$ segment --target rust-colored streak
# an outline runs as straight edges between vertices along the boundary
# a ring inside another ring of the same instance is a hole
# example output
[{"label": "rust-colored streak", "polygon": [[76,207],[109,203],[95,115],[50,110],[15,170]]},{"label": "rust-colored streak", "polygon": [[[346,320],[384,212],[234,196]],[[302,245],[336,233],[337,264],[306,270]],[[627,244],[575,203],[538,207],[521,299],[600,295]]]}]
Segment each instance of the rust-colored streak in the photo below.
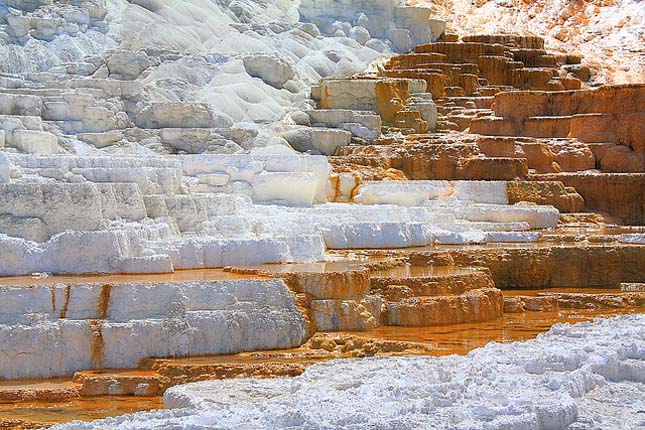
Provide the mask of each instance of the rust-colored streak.
[{"label": "rust-colored streak", "polygon": [[90,327],[90,335],[91,349],[90,353],[91,365],[92,368],[103,368],[104,350],[104,341],[102,333],[102,328],[104,323],[107,318],[112,287],[112,284],[103,284],[100,289],[96,307],[98,312],[98,319],[92,320],[89,321]]},{"label": "rust-colored streak", "polygon": [[335,175],[331,177],[330,176],[330,181],[332,184],[334,188],[334,194],[333,201],[340,201],[340,199],[342,195],[340,187],[340,176],[336,175]]},{"label": "rust-colored streak", "polygon": [[104,323],[104,320],[90,320],[89,323],[90,332],[91,352],[90,358],[91,362],[91,368],[103,368],[104,346],[104,340],[102,334],[102,327]]},{"label": "rust-colored streak", "polygon": [[354,201],[356,196],[358,195],[362,181],[358,176],[354,176],[354,185],[350,193],[350,201]]},{"label": "rust-colored streak", "polygon": [[444,193],[439,194],[444,197],[448,197],[453,195],[455,191],[454,181],[448,181],[449,189]]},{"label": "rust-colored streak", "polygon": [[105,320],[107,317],[112,286],[113,285],[107,284],[101,285],[101,288],[97,304],[97,308],[99,317],[99,319]]},{"label": "rust-colored streak", "polygon": [[306,338],[313,336],[316,331],[315,324],[312,318],[310,309],[311,305],[311,297],[309,294],[298,292],[302,290],[296,273],[287,273],[283,278],[285,283],[294,296],[296,306],[297,306],[304,318],[305,322]]},{"label": "rust-colored streak", "polygon": [[65,292],[64,302],[59,314],[59,318],[62,319],[66,318],[68,310],[71,292],[71,285],[67,283],[66,287]]},{"label": "rust-colored streak", "polygon": [[51,301],[52,311],[56,311],[56,303],[55,290],[55,286],[51,286],[50,289],[50,295]]}]

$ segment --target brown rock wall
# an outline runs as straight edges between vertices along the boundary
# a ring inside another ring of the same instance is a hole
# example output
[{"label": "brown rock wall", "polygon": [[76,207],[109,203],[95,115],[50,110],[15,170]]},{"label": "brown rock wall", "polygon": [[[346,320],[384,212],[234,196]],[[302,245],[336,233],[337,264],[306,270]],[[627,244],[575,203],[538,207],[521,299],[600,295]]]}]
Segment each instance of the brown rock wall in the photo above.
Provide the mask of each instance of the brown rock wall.
[{"label": "brown rock wall", "polygon": [[641,225],[645,224],[645,173],[596,173],[590,174],[561,173],[557,174],[535,175],[528,176],[530,180],[541,181],[560,181],[566,186],[573,187],[584,198],[586,209],[603,212],[620,219],[626,224]]},{"label": "brown rock wall", "polygon": [[501,291],[495,288],[471,290],[461,295],[451,296],[425,297],[416,297],[404,299],[387,305],[386,319],[388,325],[405,326],[436,326],[465,323],[487,321],[501,317],[503,310],[503,300]]},{"label": "brown rock wall", "polygon": [[484,267],[489,270],[496,287],[502,289],[539,289],[563,287],[597,288],[616,288],[625,282],[645,282],[645,273],[642,269],[645,265],[645,246],[631,246],[614,244],[598,245],[589,245],[581,243],[574,246],[563,246],[549,245],[534,247],[476,248],[462,250],[458,249],[447,251],[420,251],[410,253],[410,263],[415,265],[434,264],[438,261],[445,265],[448,258],[452,265]]}]

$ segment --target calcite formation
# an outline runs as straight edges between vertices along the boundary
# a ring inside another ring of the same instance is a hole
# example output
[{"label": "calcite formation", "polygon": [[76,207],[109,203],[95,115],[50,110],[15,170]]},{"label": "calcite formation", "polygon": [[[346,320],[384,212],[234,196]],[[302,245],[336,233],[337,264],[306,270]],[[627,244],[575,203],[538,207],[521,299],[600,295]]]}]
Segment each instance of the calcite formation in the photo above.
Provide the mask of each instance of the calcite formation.
[{"label": "calcite formation", "polygon": [[[344,157],[334,163],[354,165],[357,170],[364,166],[401,170],[409,179],[460,179],[554,181],[563,183],[558,196],[547,197],[548,191],[527,193],[533,202],[550,201],[564,211],[594,210],[606,212],[628,224],[642,224],[643,178],[645,156],[642,143],[642,102],[644,87],[640,84],[601,87],[596,89],[583,88],[588,77],[572,73],[569,65],[581,63],[581,56],[548,53],[544,48],[544,40],[538,36],[479,35],[463,37],[460,41],[448,40],[418,45],[414,52],[390,57],[377,72],[383,77],[375,77],[373,73],[354,76],[347,84],[364,80],[390,85],[398,81],[425,82],[425,93],[432,96],[437,112],[432,129],[446,134],[422,134],[429,128],[395,118],[383,124],[400,127],[405,136],[389,135],[368,145],[341,147],[336,155]],[[391,99],[399,102],[395,115],[417,110],[408,93]],[[319,96],[321,106],[344,102],[329,101],[343,98],[327,90],[324,81]],[[618,181],[624,189],[620,193],[610,192],[610,187]],[[585,199],[570,199],[576,191]],[[574,183],[584,183],[590,186],[575,187]]]},{"label": "calcite formation", "polygon": [[[90,423],[76,422],[53,427],[57,429],[95,429],[115,427],[126,429],[161,429],[171,425],[181,429],[193,429],[206,426],[236,427],[252,421],[256,427],[269,429],[279,425],[315,425],[359,429],[372,426],[393,427],[403,426],[448,429],[458,426],[504,428],[510,425],[520,428],[592,428],[596,426],[611,428],[637,428],[641,421],[642,356],[637,347],[643,338],[643,315],[633,315],[573,325],[560,323],[538,339],[508,344],[492,343],[465,356],[387,358],[383,357],[358,360],[341,360],[312,366],[299,377],[258,380],[250,379],[199,382],[171,388],[165,395],[165,405],[172,409],[101,420]],[[625,404],[624,397],[615,397],[614,390],[634,400]],[[475,383],[484,373],[491,379],[481,384]],[[458,398],[458,402],[446,401],[446,396]],[[401,409],[402,398],[409,407]]]},{"label": "calcite formation", "polygon": [[[306,366],[325,359],[392,353],[428,354],[429,344],[381,340],[352,333],[378,330],[380,326],[425,327],[493,322],[509,314],[577,309],[642,310],[645,277],[645,143],[643,136],[645,84],[635,79],[621,85],[603,85],[596,65],[574,50],[563,52],[549,37],[523,32],[456,32],[463,24],[446,22],[442,1],[430,6],[397,0],[143,1],[101,0],[63,2],[0,0],[0,235],[0,277],[0,312],[0,379],[66,377],[70,380],[49,390],[0,390],[0,400],[59,399],[98,395],[160,396],[170,386],[205,379],[302,375]],[[495,398],[489,404],[505,418],[472,405],[473,429],[486,420],[494,428],[566,428],[578,418],[578,405],[566,391],[553,404],[507,409],[518,401]],[[192,406],[193,412],[159,412],[167,424],[184,413],[201,419],[198,385],[168,391],[168,406]],[[601,349],[589,360],[612,359],[603,369],[578,363],[588,382],[615,376],[633,361]],[[405,418],[361,419],[334,426],[434,426],[435,409]],[[522,362],[537,397],[562,386],[556,381],[545,386],[531,375],[545,373],[552,360]],[[285,427],[324,426],[318,419],[302,412],[277,419]],[[513,348],[534,352],[530,345],[499,350],[506,356],[474,363],[508,365]],[[571,331],[586,336],[621,324],[608,321]],[[577,389],[581,411],[593,401],[591,382]],[[196,361],[193,356],[238,353],[237,361]],[[487,369],[504,380],[515,369]],[[225,383],[235,407],[237,383]],[[245,354],[267,358],[261,363],[244,363]],[[282,387],[279,381],[265,383],[263,394]],[[125,417],[118,426],[136,428],[140,424]],[[238,410],[221,426],[237,425]],[[549,337],[560,343],[558,328]]]},{"label": "calcite formation", "polygon": [[[0,337],[2,343],[0,375],[3,379],[63,376],[82,369],[111,367],[136,367],[141,359],[152,356],[229,353],[247,350],[284,348],[300,345],[306,338],[305,320],[285,282],[262,280],[212,281],[169,283],[127,283],[115,284],[79,283],[15,286],[1,287]],[[17,362],[11,359],[16,353],[24,357]]]}]

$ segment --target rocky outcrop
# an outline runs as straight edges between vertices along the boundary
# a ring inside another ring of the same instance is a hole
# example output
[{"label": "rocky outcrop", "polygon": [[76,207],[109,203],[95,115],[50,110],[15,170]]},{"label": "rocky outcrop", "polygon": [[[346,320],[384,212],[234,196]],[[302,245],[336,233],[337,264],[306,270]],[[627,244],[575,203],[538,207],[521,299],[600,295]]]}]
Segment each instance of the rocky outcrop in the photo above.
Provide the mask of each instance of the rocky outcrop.
[{"label": "rocky outcrop", "polygon": [[416,132],[425,132],[434,129],[436,121],[436,108],[431,98],[424,95],[426,88],[425,82],[418,79],[404,79],[376,78],[369,76],[352,79],[330,79],[321,81],[312,91],[312,97],[322,109],[339,109],[359,111],[373,111],[379,114],[384,125],[391,126]]},{"label": "rocky outcrop", "polygon": [[569,187],[575,188],[584,198],[587,210],[597,211],[609,214],[619,219],[624,223],[629,224],[641,225],[645,224],[645,207],[643,203],[645,194],[645,173],[634,174],[618,173],[598,173],[590,172],[585,174],[564,173],[532,176],[531,178],[539,181],[546,180],[557,180]]},{"label": "rocky outcrop", "polygon": [[[642,25],[645,13],[637,0],[617,0],[610,2],[592,0],[581,3],[558,0],[545,0],[540,2],[480,0],[474,2],[462,0],[444,1],[412,0],[409,4],[430,7],[434,15],[448,22],[453,33],[485,36],[498,33],[539,35],[544,38],[545,47],[556,54],[579,59],[584,56],[582,76],[590,74],[595,82],[607,84],[642,83],[645,79],[645,71],[638,52],[631,48],[639,43],[639,29]],[[571,73],[577,73],[578,68],[571,68]],[[475,36],[481,41],[483,36]]]},{"label": "rocky outcrop", "polygon": [[429,42],[436,39],[443,33],[445,26],[444,21],[431,19],[430,9],[423,7],[404,7],[405,2],[400,0],[366,0],[350,3],[337,0],[326,0],[322,1],[304,0],[301,4],[299,10],[302,20],[315,23],[324,33],[332,35],[347,35],[364,44],[370,43],[370,37],[387,39],[399,52],[405,52],[413,48],[416,44]]},{"label": "rocky outcrop", "polygon": [[512,313],[523,312],[553,312],[562,309],[595,309],[638,308],[645,305],[645,294],[641,292],[622,292],[620,293],[606,293],[596,294],[574,293],[540,293],[535,296],[529,296],[515,295],[504,298],[504,312]]}]

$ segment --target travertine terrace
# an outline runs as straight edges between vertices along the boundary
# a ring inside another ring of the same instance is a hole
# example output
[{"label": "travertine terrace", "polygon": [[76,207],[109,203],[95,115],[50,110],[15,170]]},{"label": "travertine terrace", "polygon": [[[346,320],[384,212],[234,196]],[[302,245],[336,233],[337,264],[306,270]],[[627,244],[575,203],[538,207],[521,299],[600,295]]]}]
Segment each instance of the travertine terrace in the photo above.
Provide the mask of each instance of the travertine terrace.
[{"label": "travertine terrace", "polygon": [[[108,0],[74,1],[0,1],[0,402],[62,402],[93,396],[165,397],[165,405],[173,410],[63,428],[154,428],[156,418],[183,429],[236,425],[252,415],[258,428],[323,426],[324,419],[301,411],[272,421],[247,404],[244,392],[288,402],[284,379],[263,383],[252,380],[180,385],[194,381],[248,377],[294,377],[315,398],[337,367],[341,378],[366,378],[372,366],[397,367],[412,378],[423,365],[438,372],[436,362],[397,357],[438,353],[438,345],[404,335],[442,327],[475,327],[479,324],[529,325],[536,315],[556,321],[643,312],[645,303],[645,84],[637,76],[615,85],[577,50],[554,50],[551,38],[523,31],[485,33],[446,21],[447,2],[407,4],[399,0],[142,1]],[[591,417],[603,383],[632,394],[642,383],[642,338],[629,345],[631,330],[642,334],[643,318],[631,316],[570,328],[555,328],[542,341],[482,349],[479,355],[498,354],[500,368],[488,369],[502,380],[522,365],[534,385],[514,413],[500,397],[504,383],[492,388],[486,412],[466,402],[461,427],[454,411],[436,428],[478,428],[486,420],[493,428],[590,429],[614,425],[609,407]],[[543,341],[555,358],[562,336],[610,336],[620,330],[611,347],[586,347],[596,354],[569,366],[548,385],[532,379],[558,363],[510,358],[515,350],[528,354]],[[381,425],[391,428],[431,425],[429,410],[396,414],[387,408]],[[355,375],[327,359],[393,355],[397,358],[361,362]],[[0,409],[0,427],[24,428],[53,422],[7,415]],[[236,406],[231,419],[210,422],[201,409],[208,404]],[[549,388],[563,401],[529,407],[524,404]],[[348,417],[347,428],[363,428],[377,421],[340,411]],[[626,425],[638,424],[635,408],[625,408]],[[458,373],[465,362],[453,357],[444,362]],[[231,394],[227,401],[212,398],[219,390]],[[341,416],[326,422],[331,427],[343,426]],[[424,392],[438,408],[442,400]],[[589,381],[579,387],[565,379]]]}]

